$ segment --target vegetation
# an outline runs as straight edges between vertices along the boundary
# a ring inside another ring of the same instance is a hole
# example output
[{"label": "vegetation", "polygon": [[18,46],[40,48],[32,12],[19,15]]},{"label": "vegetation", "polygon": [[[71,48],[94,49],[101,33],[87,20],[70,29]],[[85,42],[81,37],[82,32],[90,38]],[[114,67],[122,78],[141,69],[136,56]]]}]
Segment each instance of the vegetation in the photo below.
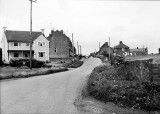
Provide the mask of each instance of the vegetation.
[{"label": "vegetation", "polygon": [[155,85],[150,82],[150,78],[148,74],[149,70],[148,68],[149,62],[150,61],[145,61],[141,62],[129,62],[125,64],[117,66],[111,66],[105,65],[96,67],[91,74],[88,81],[87,88],[89,95],[103,102],[113,102],[118,105],[124,107],[130,107],[134,109],[142,109],[148,111],[153,111],[160,110],[160,86]]},{"label": "vegetation", "polygon": [[[26,66],[30,67],[30,60],[28,59],[22,59],[18,60],[11,60],[9,64],[11,65],[9,66],[16,67]],[[44,66],[45,66],[45,62],[40,61],[33,59],[32,62],[32,67],[35,68],[40,68]]]},{"label": "vegetation", "polygon": [[80,67],[83,63],[83,61],[76,61],[76,62],[68,66],[70,68],[76,68]]}]

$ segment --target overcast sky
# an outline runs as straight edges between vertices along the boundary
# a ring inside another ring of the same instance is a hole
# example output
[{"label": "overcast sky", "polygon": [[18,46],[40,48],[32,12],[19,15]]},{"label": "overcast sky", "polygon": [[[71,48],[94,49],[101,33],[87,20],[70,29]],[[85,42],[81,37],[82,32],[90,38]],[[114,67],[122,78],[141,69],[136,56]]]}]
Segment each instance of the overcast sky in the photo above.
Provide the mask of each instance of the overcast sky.
[{"label": "overcast sky", "polygon": [[[102,44],[108,41],[108,37],[112,38],[111,39],[111,46],[113,47],[119,44],[119,41],[123,41],[123,43],[127,45],[131,48],[137,48],[135,47],[143,48],[143,45],[149,49],[149,53],[153,52],[154,53],[158,53],[158,48],[160,48],[160,1],[126,1],[128,0],[120,1],[90,0],[37,0],[37,2],[33,4],[33,31],[40,31],[41,28],[45,29],[45,34],[47,37],[53,27],[55,31],[56,30],[63,30],[66,35],[70,37],[73,32],[74,36],[74,40],[76,44],[77,40],[81,46],[82,45],[82,54],[88,54],[91,52],[97,51],[98,49],[99,41]],[[6,26],[8,30],[19,30],[23,31],[26,30],[30,31],[30,4],[29,0],[0,0],[0,27]],[[2,29],[0,29],[1,33],[0,34],[0,39],[2,36]]]}]

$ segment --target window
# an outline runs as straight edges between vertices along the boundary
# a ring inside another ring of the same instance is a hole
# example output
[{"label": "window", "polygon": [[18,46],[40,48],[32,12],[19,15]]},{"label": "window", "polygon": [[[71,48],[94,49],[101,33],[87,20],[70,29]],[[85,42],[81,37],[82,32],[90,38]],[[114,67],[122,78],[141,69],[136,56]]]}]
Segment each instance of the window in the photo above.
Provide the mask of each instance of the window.
[{"label": "window", "polygon": [[14,42],[14,46],[18,46],[18,42]]},{"label": "window", "polygon": [[122,51],[124,51],[124,48],[122,48]]},{"label": "window", "polygon": [[45,52],[39,52],[39,57],[45,57]]},{"label": "window", "polygon": [[29,46],[29,43],[26,43],[26,46]]},{"label": "window", "polygon": [[28,57],[28,54],[26,52],[25,57]]},{"label": "window", "polygon": [[19,57],[19,53],[14,53],[14,57]]},{"label": "window", "polygon": [[54,51],[57,52],[57,48],[56,47]]},{"label": "window", "polygon": [[38,46],[45,46],[45,42],[38,42]]}]

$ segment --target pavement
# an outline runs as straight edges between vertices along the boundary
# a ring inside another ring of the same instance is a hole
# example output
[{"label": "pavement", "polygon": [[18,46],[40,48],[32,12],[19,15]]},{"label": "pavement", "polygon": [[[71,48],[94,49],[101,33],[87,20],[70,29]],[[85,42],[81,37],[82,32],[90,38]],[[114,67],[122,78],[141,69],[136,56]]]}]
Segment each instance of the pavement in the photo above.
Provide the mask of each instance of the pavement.
[{"label": "pavement", "polygon": [[84,83],[83,82],[88,78],[86,78],[88,74],[90,74],[94,67],[95,67],[101,64],[101,60],[96,58],[91,58],[84,60],[84,64],[81,67],[64,72],[62,72],[54,74],[46,75],[15,80],[5,81],[0,82],[0,113],[3,114],[84,114],[78,110],[76,106],[75,108],[74,102],[77,97],[80,93]]}]

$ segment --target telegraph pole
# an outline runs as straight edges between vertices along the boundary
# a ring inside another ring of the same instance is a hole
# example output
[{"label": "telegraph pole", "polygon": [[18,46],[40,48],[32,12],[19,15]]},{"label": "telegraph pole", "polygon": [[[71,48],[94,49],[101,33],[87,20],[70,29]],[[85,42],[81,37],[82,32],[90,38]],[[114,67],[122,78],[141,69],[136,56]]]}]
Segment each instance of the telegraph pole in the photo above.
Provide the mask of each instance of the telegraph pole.
[{"label": "telegraph pole", "polygon": [[99,51],[100,49],[100,41],[99,43]]},{"label": "telegraph pole", "polygon": [[72,44],[73,52],[73,56],[75,54],[74,49],[74,43],[73,36],[73,32],[72,35]]},{"label": "telegraph pole", "polygon": [[81,49],[81,45],[79,45],[80,51],[80,55],[82,55]]},{"label": "telegraph pole", "polygon": [[32,70],[32,2],[36,2],[38,0],[29,0],[30,2],[30,70]]},{"label": "telegraph pole", "polygon": [[78,54],[79,56],[79,45],[77,40],[77,44]]},{"label": "telegraph pole", "polygon": [[110,36],[109,38],[109,61],[110,59]]}]

